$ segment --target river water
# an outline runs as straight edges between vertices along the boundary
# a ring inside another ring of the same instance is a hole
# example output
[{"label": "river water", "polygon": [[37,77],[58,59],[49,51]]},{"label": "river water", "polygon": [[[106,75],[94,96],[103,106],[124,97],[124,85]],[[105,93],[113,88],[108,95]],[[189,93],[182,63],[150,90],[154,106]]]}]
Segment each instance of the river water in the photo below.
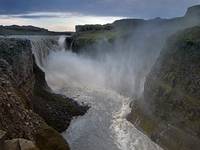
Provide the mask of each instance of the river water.
[{"label": "river water", "polygon": [[[134,84],[130,78],[135,76],[124,75],[125,70],[120,67],[124,67],[123,61],[130,61],[126,59],[120,61],[121,65],[116,61],[117,55],[115,55],[114,59],[108,55],[106,60],[101,61],[87,56],[75,54],[69,50],[67,52],[63,46],[63,37],[59,38],[58,46],[53,48],[46,58],[45,55],[45,61],[40,62],[46,74],[46,79],[49,85],[55,92],[63,94],[81,103],[85,103],[91,107],[85,115],[74,118],[69,127],[66,131],[62,133],[63,137],[68,141],[72,150],[160,150],[161,148],[153,142],[146,136],[135,128],[134,125],[126,120],[126,116],[130,111],[129,103],[134,99],[130,96],[126,96],[119,90],[129,82],[121,81],[120,83],[116,82],[123,76],[131,83],[128,87]],[[33,45],[36,53],[42,46],[38,42],[33,41]]]}]

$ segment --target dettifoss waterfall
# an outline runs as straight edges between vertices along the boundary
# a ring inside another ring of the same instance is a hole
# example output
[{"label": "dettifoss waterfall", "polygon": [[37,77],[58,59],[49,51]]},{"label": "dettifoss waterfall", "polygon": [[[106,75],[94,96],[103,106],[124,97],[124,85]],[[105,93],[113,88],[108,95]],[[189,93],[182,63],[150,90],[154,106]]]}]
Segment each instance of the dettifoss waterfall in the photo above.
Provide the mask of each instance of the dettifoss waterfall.
[{"label": "dettifoss waterfall", "polygon": [[31,39],[33,52],[36,58],[36,62],[43,70],[46,74],[46,79],[49,85],[55,92],[63,94],[81,103],[85,103],[91,107],[85,115],[73,119],[68,129],[62,133],[63,137],[66,138],[69,143],[72,150],[159,150],[161,148],[153,142],[146,136],[135,128],[134,125],[126,120],[126,116],[131,110],[129,106],[130,102],[134,100],[134,95],[138,95],[142,94],[145,77],[148,71],[146,68],[148,67],[149,61],[152,63],[154,59],[150,60],[145,56],[143,51],[139,50],[137,46],[135,47],[130,46],[125,47],[121,45],[119,41],[117,43],[114,47],[105,40],[92,47],[92,52],[86,49],[85,52],[78,54],[71,51],[65,48],[65,36],[60,37],[56,36],[40,37],[36,36],[34,37],[28,37]]}]

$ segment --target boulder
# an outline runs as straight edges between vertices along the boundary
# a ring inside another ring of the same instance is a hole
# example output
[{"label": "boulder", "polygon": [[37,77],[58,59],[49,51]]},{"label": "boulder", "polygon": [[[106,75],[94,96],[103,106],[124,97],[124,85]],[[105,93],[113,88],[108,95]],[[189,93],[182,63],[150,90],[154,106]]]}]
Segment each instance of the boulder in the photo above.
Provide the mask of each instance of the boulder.
[{"label": "boulder", "polygon": [[4,150],[39,150],[33,142],[25,139],[13,139],[11,140],[6,140],[4,146]]}]

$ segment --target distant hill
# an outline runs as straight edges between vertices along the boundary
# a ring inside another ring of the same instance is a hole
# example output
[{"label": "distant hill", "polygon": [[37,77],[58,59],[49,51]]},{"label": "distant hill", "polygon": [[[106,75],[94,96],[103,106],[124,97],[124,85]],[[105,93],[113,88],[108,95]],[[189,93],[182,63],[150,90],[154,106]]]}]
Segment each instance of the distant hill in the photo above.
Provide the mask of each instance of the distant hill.
[{"label": "distant hill", "polygon": [[[145,33],[151,34],[156,31],[158,35],[162,35],[162,37],[158,37],[163,39],[164,40],[169,36],[179,30],[181,30],[195,26],[199,26],[200,24],[200,5],[198,5],[188,8],[188,9],[184,16],[180,17],[173,18],[167,19],[160,18],[156,18],[148,20],[140,19],[125,19],[117,20],[110,24],[101,25],[97,24],[92,25],[92,24],[81,25],[77,25],[75,35],[74,33],[72,37],[73,39],[72,49],[77,52],[89,46],[94,45],[94,43],[106,38],[107,40],[111,42],[115,40],[117,38],[125,39],[131,36],[138,34],[140,37]],[[155,37],[151,39],[155,41]]]},{"label": "distant hill", "polygon": [[50,31],[46,29],[32,26],[24,26],[13,25],[9,26],[0,26],[0,35],[70,35],[74,32],[58,32]]},{"label": "distant hill", "polygon": [[126,31],[132,31],[143,26],[149,26],[149,27],[153,26],[158,25],[161,27],[174,28],[176,31],[178,27],[179,28],[180,28],[180,24],[183,25],[183,28],[189,27],[194,24],[200,24],[199,17],[200,19],[200,5],[196,5],[196,6],[189,7],[185,15],[181,17],[172,18],[170,19],[156,18],[148,20],[140,19],[130,19],[132,18],[117,20],[110,24],[100,25],[99,24],[93,25],[89,24],[83,25],[77,25],[76,28],[76,32],[80,32],[78,33],[85,32],[91,32],[98,31],[102,32],[103,31],[107,31],[122,30],[123,32]]}]

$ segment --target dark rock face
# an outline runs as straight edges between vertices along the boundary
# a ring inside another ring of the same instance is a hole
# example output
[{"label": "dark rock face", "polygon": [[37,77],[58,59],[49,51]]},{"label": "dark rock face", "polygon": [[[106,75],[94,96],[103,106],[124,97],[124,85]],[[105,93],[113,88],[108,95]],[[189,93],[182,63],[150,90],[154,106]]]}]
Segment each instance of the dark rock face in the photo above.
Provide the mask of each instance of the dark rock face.
[{"label": "dark rock face", "polygon": [[[30,41],[26,40],[18,39],[11,39],[1,38],[0,41],[0,129],[7,132],[6,139],[19,138],[23,138],[34,141],[38,147],[42,150],[54,150],[56,146],[60,150],[65,150],[69,149],[67,143],[57,131],[47,125],[41,117],[35,113],[32,109],[32,99],[34,92],[34,85],[36,81],[35,76],[33,70],[33,62]],[[46,145],[43,144],[46,143]]]},{"label": "dark rock face", "polygon": [[155,141],[165,148],[167,149],[174,150],[180,149],[185,150],[195,150],[199,149],[200,143],[200,83],[199,85],[200,77],[200,27],[195,27],[178,33],[169,38],[166,46],[163,50],[159,58],[151,71],[147,77],[146,80],[144,92],[144,99],[139,101],[139,106],[133,107],[132,118],[132,122],[135,122],[136,118],[139,118],[141,120],[139,126],[137,127],[141,129]]},{"label": "dark rock face", "polygon": [[[33,70],[32,65],[33,67],[32,57],[31,59],[32,52],[28,49],[30,49],[30,42],[26,40],[16,41],[18,40],[12,39],[8,40],[4,39],[0,39],[1,47],[0,57],[2,60],[2,69],[5,70],[7,66],[8,67],[7,70],[10,76],[13,80],[18,88],[23,91],[24,91],[25,96],[28,98],[32,93],[33,86],[34,82],[34,76],[32,72]],[[8,66],[5,65],[7,64]]]},{"label": "dark rock face", "polygon": [[62,132],[67,129],[68,125],[69,127],[70,122],[74,116],[84,115],[88,109],[88,107],[86,106],[81,106],[76,102],[73,100],[61,95],[53,93],[46,83],[45,76],[44,72],[34,63],[34,72],[36,79],[34,90],[33,98],[32,102],[34,111],[40,115],[47,123],[48,124],[57,130],[57,131]]},{"label": "dark rock face", "polygon": [[[34,81],[34,76],[32,72],[32,63],[30,47],[30,42],[26,40],[21,40],[21,41],[14,39],[0,39],[0,51],[1,59],[0,64],[1,74],[0,78],[1,96],[0,104],[1,102],[0,117],[0,128],[8,132],[8,136],[12,138],[17,137],[22,137],[30,139],[33,139],[33,136],[42,121],[38,116],[26,108],[30,108],[30,98],[28,98],[32,93]],[[22,92],[24,88],[28,91]]]},{"label": "dark rock face", "polygon": [[71,37],[66,37],[65,41],[66,45],[66,49],[69,50],[72,48],[73,40],[73,38]]},{"label": "dark rock face", "polygon": [[6,138],[6,132],[5,132],[1,130],[0,131],[0,148],[3,148],[4,147],[4,143]]}]

